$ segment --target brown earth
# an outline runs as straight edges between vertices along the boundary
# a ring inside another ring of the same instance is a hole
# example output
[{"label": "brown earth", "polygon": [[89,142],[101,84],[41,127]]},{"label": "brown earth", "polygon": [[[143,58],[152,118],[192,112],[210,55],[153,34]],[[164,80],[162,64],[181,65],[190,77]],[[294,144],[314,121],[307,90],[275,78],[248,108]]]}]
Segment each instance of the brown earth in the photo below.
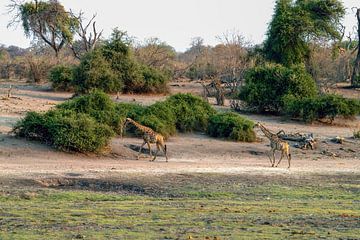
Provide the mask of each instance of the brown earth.
[{"label": "brown earth", "polygon": [[[111,152],[105,155],[95,155],[73,154],[61,152],[39,143],[16,138],[9,133],[15,123],[29,111],[45,111],[49,109],[71,97],[71,93],[53,93],[48,85],[31,85],[24,82],[2,82],[0,84],[0,97],[5,96],[9,85],[13,85],[13,98],[0,100],[0,178],[52,178],[57,177],[102,178],[112,176],[128,174],[139,174],[150,175],[178,173],[207,173],[264,175],[291,176],[300,176],[318,174],[360,174],[360,141],[352,138],[354,130],[360,129],[360,118],[350,121],[339,119],[332,125],[317,123],[309,125],[295,121],[287,120],[275,116],[245,115],[250,119],[263,122],[267,127],[276,132],[282,129],[288,132],[312,132],[319,141],[317,149],[313,150],[303,150],[292,147],[292,165],[290,170],[287,169],[287,162],[285,158],[278,168],[271,168],[266,153],[270,149],[268,139],[255,143],[239,143],[211,138],[201,133],[181,134],[170,138],[167,142],[169,154],[169,162],[167,163],[162,155],[154,162],[149,162],[146,153],[138,161],[136,158],[138,146],[142,143],[142,139],[134,138],[113,138],[111,145]],[[121,95],[119,100],[112,96],[115,101],[137,102],[148,105],[165,98],[167,96],[139,95]],[[200,94],[202,89],[200,84],[181,81],[170,84],[172,93],[183,92],[189,92]],[[344,137],[346,141],[342,144],[337,144],[330,141],[336,136]],[[348,89],[344,91],[354,95],[359,93]],[[263,137],[262,133],[258,132],[258,136]],[[229,110],[227,106],[221,110]]]}]

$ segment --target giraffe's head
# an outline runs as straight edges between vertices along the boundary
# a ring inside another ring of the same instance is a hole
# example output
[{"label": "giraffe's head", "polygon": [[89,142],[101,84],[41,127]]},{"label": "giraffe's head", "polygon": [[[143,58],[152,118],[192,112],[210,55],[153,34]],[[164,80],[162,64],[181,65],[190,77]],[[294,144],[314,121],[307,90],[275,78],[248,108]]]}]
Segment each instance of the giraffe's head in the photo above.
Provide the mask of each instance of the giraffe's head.
[{"label": "giraffe's head", "polygon": [[254,129],[256,127],[260,127],[262,125],[260,124],[262,123],[258,122],[254,125]]}]

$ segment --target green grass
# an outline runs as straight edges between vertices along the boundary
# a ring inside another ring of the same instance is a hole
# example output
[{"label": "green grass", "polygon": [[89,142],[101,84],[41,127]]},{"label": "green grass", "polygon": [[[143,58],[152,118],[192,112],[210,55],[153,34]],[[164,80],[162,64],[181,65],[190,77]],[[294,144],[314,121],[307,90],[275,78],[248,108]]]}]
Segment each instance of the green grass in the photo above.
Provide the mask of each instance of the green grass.
[{"label": "green grass", "polygon": [[358,180],[341,182],[320,180],[301,182],[289,180],[283,181],[273,180],[260,182],[234,177],[229,178],[221,176],[191,176],[188,180],[170,179],[161,186],[156,187],[147,181],[131,183],[143,186],[146,190],[140,194],[133,192],[105,192],[87,190],[38,188],[0,191],[0,239],[145,239],[186,239],[190,236],[195,239],[202,239],[206,237],[226,239],[315,239],[319,238],[330,239],[358,239],[360,223],[360,186]]}]

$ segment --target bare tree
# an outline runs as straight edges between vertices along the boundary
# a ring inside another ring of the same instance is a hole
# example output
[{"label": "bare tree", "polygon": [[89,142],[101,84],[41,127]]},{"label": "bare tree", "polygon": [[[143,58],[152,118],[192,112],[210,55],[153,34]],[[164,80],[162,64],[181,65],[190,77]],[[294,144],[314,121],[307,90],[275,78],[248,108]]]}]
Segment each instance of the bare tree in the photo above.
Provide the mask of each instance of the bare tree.
[{"label": "bare tree", "polygon": [[69,46],[73,53],[76,58],[80,59],[83,54],[92,51],[96,46],[100,39],[102,35],[103,30],[102,29],[99,33],[96,29],[96,24],[95,17],[96,19],[96,14],[95,14],[91,17],[89,21],[85,22],[84,12],[82,11],[81,11],[77,14],[71,12],[72,16],[77,19],[78,23],[78,25],[75,31],[76,31],[77,36],[81,39],[78,41],[74,41],[69,43]]}]

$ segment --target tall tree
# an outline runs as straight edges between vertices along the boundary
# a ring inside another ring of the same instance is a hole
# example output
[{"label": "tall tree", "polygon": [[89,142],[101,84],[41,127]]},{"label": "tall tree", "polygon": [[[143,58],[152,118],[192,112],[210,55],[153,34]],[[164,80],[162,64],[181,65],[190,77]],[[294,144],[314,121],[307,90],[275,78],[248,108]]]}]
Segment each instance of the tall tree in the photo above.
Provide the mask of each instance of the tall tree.
[{"label": "tall tree", "polygon": [[57,0],[41,1],[36,0],[22,3],[20,4],[14,0],[10,6],[12,9],[16,11],[15,18],[10,25],[15,22],[20,22],[22,25],[26,36],[42,41],[53,49],[57,58],[60,51],[65,45],[67,43],[72,41],[75,30],[78,25],[78,19],[71,16]]},{"label": "tall tree", "polygon": [[356,15],[358,24],[357,33],[358,37],[357,55],[354,64],[353,71],[351,79],[351,85],[354,87],[360,87],[360,8],[357,8]]},{"label": "tall tree", "polygon": [[309,46],[310,41],[318,38],[337,39],[341,37],[340,30],[341,25],[340,22],[346,12],[340,0],[298,0],[294,2],[293,0],[277,0],[273,17],[268,29],[267,38],[264,44],[264,53],[267,59],[279,63],[286,65],[290,65],[300,63],[304,63],[308,58],[310,53]]}]

